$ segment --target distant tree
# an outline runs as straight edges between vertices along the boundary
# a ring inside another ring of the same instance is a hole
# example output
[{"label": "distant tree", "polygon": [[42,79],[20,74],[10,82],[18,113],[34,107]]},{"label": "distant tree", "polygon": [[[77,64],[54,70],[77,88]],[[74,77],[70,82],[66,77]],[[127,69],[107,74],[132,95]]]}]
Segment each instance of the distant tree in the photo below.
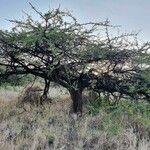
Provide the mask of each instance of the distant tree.
[{"label": "distant tree", "polygon": [[45,86],[43,94],[41,98],[41,102],[47,99],[47,95],[49,88],[50,82],[54,82],[66,88],[69,92],[73,101],[73,109],[74,113],[82,113],[82,94],[84,89],[87,88],[98,93],[105,92],[114,95],[117,93],[117,96],[128,96],[135,99],[142,98],[149,100],[149,88],[150,86],[143,77],[142,72],[147,68],[144,65],[148,64],[149,60],[147,59],[149,55],[148,51],[150,46],[148,42],[143,44],[138,44],[135,34],[123,34],[112,37],[109,33],[109,29],[113,29],[118,27],[110,25],[109,21],[101,22],[97,23],[93,22],[85,23],[79,23],[71,13],[67,11],[61,11],[59,8],[48,12],[44,14],[40,12],[31,4],[32,9],[41,17],[37,20],[33,20],[31,16],[27,14],[27,18],[25,21],[9,20],[16,25],[11,31],[0,31],[0,65],[3,69],[0,75],[1,79],[15,74],[18,75],[31,74],[43,78],[45,82]]}]

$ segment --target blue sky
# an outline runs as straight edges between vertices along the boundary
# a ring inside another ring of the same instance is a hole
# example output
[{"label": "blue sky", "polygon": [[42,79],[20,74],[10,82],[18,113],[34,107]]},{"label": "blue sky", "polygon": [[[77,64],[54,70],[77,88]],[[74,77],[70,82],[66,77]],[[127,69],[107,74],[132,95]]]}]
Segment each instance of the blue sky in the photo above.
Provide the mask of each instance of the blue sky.
[{"label": "blue sky", "polygon": [[129,32],[136,31],[141,31],[139,37],[145,41],[150,39],[150,0],[0,0],[0,29],[9,29],[10,27],[10,23],[4,19],[22,18],[23,16],[23,12],[21,11],[25,11],[29,13],[34,15],[30,8],[29,4],[28,3],[29,1],[36,6],[39,10],[44,11],[48,10],[50,8],[56,8],[60,5],[62,9],[68,8],[78,19],[84,22],[93,21],[103,21],[108,18],[114,25],[120,25],[122,26],[121,30],[124,32],[125,31]]}]

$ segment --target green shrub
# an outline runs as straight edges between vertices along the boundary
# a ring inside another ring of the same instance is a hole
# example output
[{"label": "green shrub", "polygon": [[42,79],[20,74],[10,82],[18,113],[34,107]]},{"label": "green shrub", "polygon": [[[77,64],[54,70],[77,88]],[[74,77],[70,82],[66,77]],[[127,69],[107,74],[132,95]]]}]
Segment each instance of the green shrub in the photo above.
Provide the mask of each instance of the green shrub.
[{"label": "green shrub", "polygon": [[32,80],[33,82],[33,76],[32,75],[20,76],[13,75],[11,76],[6,79],[4,79],[0,80],[0,86],[7,89],[7,87],[12,86],[22,86],[31,82]]},{"label": "green shrub", "polygon": [[108,100],[105,98],[107,97],[103,97],[99,98],[89,102],[87,105],[88,111],[89,109],[89,114],[96,115],[100,115],[101,119],[101,124],[100,122],[99,129],[102,130],[107,131],[107,133],[112,134],[112,135],[121,133],[123,129],[124,129],[128,126],[131,126],[135,124],[139,124],[145,128],[149,128],[150,130],[150,104],[145,102],[140,101],[142,102],[127,100],[122,100],[117,106],[109,105]]}]

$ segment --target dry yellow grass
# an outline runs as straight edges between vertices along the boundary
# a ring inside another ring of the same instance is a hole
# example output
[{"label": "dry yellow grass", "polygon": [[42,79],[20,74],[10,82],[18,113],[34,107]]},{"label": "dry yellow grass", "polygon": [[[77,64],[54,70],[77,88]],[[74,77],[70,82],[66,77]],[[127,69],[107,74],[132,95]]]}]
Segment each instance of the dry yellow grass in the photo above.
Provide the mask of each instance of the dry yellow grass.
[{"label": "dry yellow grass", "polygon": [[41,107],[36,107],[29,104],[25,104],[26,111],[22,108],[17,106],[17,100],[5,102],[4,103],[4,99],[1,99],[0,120],[0,150],[150,150],[150,144],[147,138],[139,138],[134,131],[132,127],[125,129],[121,132],[116,135],[110,135],[109,130],[101,130],[101,125],[106,114],[105,112],[101,111],[98,115],[94,116],[88,115],[86,112],[86,107],[82,117],[76,118],[72,115],[70,115],[70,110],[71,102],[70,97],[66,95],[61,99],[53,99],[53,102],[50,104],[45,104]]},{"label": "dry yellow grass", "polygon": [[0,93],[0,108],[6,106],[11,104],[9,103],[16,103],[17,99],[18,99],[18,95],[15,93],[14,95],[12,94],[9,95],[9,92],[5,93],[3,92],[5,91],[1,92]]}]

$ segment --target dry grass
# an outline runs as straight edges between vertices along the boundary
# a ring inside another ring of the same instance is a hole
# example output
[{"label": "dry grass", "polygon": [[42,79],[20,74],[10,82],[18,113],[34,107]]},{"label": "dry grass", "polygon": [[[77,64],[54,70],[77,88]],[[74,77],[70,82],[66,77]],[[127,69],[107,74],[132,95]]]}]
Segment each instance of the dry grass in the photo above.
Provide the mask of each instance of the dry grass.
[{"label": "dry grass", "polygon": [[[11,103],[16,102],[16,101],[18,97],[18,92],[10,90],[7,90],[7,91],[3,89],[1,89],[0,92],[0,107],[3,107],[10,104]],[[18,91],[20,91],[19,89]]]},{"label": "dry grass", "polygon": [[[63,96],[63,99],[54,99],[52,104],[45,104],[41,108],[33,106],[29,104],[26,105],[26,111],[22,108],[18,108],[16,101],[13,102],[8,105],[2,104],[5,102],[1,102],[3,107],[1,107],[0,112],[0,150],[150,150],[150,145],[148,137],[146,138],[135,132],[133,126],[128,126],[128,128],[125,128],[120,132],[116,134],[110,134],[109,130],[103,130],[101,127],[104,117],[107,115],[106,112],[102,111],[95,116],[89,115],[85,112],[82,117],[77,119],[72,115],[69,114],[71,102],[69,96]],[[125,117],[121,119],[128,121]],[[111,126],[111,121],[108,125],[108,127]],[[123,123],[129,124],[124,121]]]}]

